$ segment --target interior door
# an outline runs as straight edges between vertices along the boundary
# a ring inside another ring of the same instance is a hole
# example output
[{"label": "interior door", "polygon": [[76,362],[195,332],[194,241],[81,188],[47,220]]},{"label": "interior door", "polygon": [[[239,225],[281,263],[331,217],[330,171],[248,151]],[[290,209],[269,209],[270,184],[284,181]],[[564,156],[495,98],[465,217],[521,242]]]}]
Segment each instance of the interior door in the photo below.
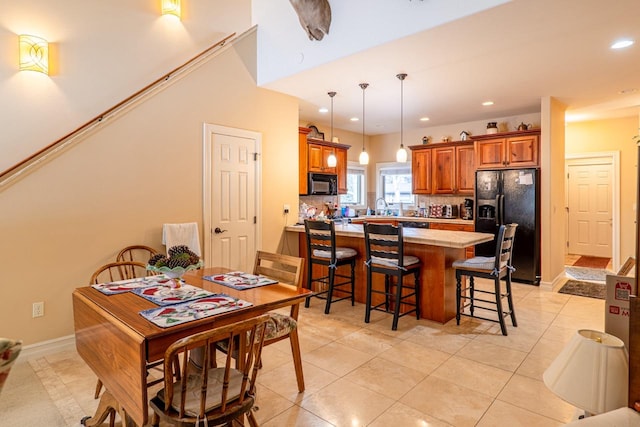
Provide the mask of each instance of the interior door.
[{"label": "interior door", "polygon": [[259,169],[259,154],[260,135],[254,132],[211,125],[205,125],[205,158],[204,197],[205,261],[207,266],[220,266],[232,269],[250,272],[253,265],[259,232],[258,213],[258,198],[256,180]]},{"label": "interior door", "polygon": [[612,196],[613,168],[611,162],[599,163],[594,162],[590,164],[567,164],[568,180],[567,190],[568,194],[568,250],[570,254],[608,257],[612,257]]}]

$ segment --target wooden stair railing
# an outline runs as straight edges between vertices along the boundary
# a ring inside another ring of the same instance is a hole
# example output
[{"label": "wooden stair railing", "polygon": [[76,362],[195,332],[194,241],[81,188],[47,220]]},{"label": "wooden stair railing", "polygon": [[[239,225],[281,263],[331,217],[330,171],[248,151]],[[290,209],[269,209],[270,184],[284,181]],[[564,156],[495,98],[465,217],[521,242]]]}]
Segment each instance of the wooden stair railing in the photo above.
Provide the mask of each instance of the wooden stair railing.
[{"label": "wooden stair railing", "polygon": [[117,104],[79,127],[6,170],[0,173],[0,191],[7,188],[10,183],[20,176],[66,147],[92,129],[106,120],[149,94],[154,90],[165,84],[171,79],[180,75],[199,63],[219,48],[223,47],[236,33],[232,33],[214,44],[189,60]]}]

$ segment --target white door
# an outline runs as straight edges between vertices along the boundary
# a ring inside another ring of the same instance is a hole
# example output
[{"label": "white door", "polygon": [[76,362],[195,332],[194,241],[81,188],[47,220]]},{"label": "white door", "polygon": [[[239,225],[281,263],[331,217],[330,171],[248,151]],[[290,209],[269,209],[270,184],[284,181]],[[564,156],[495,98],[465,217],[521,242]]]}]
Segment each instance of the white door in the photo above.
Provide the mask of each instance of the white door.
[{"label": "white door", "polygon": [[568,183],[567,187],[568,211],[568,250],[570,254],[604,257],[612,257],[612,222],[613,218],[612,203],[613,165],[609,162],[599,163],[595,160],[591,164],[577,164],[567,163]]},{"label": "white door", "polygon": [[206,266],[219,266],[248,272],[252,270],[259,233],[258,215],[259,197],[256,184],[259,171],[259,152],[261,137],[259,133],[243,130],[205,124],[204,129],[204,198],[205,260]]}]

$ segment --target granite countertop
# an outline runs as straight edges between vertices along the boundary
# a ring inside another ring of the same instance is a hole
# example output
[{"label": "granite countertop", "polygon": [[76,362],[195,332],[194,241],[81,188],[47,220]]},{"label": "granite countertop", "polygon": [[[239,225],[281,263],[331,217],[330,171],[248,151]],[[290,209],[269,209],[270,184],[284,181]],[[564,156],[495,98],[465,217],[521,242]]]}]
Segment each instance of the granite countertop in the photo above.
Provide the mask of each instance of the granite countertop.
[{"label": "granite countertop", "polygon": [[[426,229],[416,228],[403,228],[404,242],[444,247],[457,248],[463,248],[494,240],[493,234],[487,233]],[[335,225],[336,235],[359,238],[364,238],[363,224],[351,224],[343,225]],[[286,231],[292,232],[305,233],[304,225],[292,225],[285,227]]]}]

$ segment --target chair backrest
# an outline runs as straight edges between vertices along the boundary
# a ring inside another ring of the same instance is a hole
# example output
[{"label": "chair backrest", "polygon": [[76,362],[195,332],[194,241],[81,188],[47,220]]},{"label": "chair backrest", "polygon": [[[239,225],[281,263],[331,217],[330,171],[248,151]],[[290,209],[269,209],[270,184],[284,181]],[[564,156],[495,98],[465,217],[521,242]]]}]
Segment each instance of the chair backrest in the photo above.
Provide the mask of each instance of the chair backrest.
[{"label": "chair backrest", "polygon": [[403,231],[403,227],[401,223],[396,226],[389,224],[377,224],[364,222],[364,227],[366,258],[366,262],[370,264],[382,264],[386,267],[391,265],[400,266],[404,265]]},{"label": "chair backrest", "polygon": [[508,224],[499,226],[498,234],[496,238],[496,243],[495,266],[496,271],[499,271],[503,268],[512,266],[512,253],[514,244],[516,228],[517,228],[518,224]]},{"label": "chair backrest", "polygon": [[143,277],[155,274],[146,270],[146,264],[135,261],[121,261],[105,264],[96,270],[91,277],[90,283],[93,284]]},{"label": "chair backrest", "polygon": [[[278,280],[280,282],[296,286],[298,288],[302,287],[302,276],[304,264],[304,259],[297,257],[281,254],[271,253],[257,250],[254,267],[253,274],[266,276],[270,278]],[[297,320],[299,309],[299,304],[291,305],[290,316]]]},{"label": "chair backrest", "polygon": [[[326,221],[305,220],[305,230],[307,246],[307,252],[310,260],[317,257],[314,256],[314,251],[320,251],[330,255],[331,263],[335,265],[336,259],[335,227],[333,221]],[[327,260],[325,256],[323,260]]]},{"label": "chair backrest", "polygon": [[281,254],[273,253],[262,251],[257,251],[255,259],[253,274],[262,275],[299,288],[302,284],[302,275],[304,263],[304,259],[297,257]]},{"label": "chair backrest", "polygon": [[18,340],[13,340],[5,338],[0,338],[0,393],[8,376],[8,375],[20,352],[22,347],[22,342]]},{"label": "chair backrest", "polygon": [[132,245],[124,248],[119,252],[116,258],[116,261],[136,261],[141,262],[146,264],[152,256],[158,253],[155,249],[144,245]]},{"label": "chair backrest", "polygon": [[[264,341],[265,323],[268,319],[269,315],[263,315],[228,325],[212,329],[177,340],[166,350],[164,360],[164,410],[167,414],[173,412],[180,418],[187,416],[197,417],[202,421],[204,417],[223,414],[237,409],[249,395],[255,393],[255,385]],[[215,344],[222,342],[228,347],[224,367],[217,367],[215,360]],[[189,352],[196,348],[203,352],[202,369],[196,369],[190,364]],[[175,357],[181,357],[181,380],[175,381],[172,368]],[[243,359],[239,369],[235,368],[236,364],[233,360],[233,354]],[[239,338],[246,337],[246,343]]]}]

